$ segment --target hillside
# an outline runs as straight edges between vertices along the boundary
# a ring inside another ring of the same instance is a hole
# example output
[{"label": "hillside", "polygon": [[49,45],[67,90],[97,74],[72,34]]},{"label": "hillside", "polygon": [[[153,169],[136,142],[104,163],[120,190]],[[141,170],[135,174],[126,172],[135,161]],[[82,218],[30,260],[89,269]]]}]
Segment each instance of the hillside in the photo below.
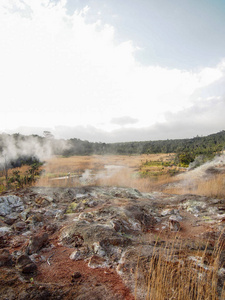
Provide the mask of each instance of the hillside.
[{"label": "hillside", "polygon": [[127,155],[135,154],[166,153],[170,153],[186,151],[193,151],[198,154],[215,153],[222,150],[225,146],[225,131],[223,131],[213,134],[207,136],[199,137],[199,136],[189,139],[162,140],[152,141],[115,143],[92,143],[87,141],[83,141],[75,138],[68,140],[70,148],[64,151],[64,155],[70,156],[71,155],[79,155],[102,154],[129,154]]}]

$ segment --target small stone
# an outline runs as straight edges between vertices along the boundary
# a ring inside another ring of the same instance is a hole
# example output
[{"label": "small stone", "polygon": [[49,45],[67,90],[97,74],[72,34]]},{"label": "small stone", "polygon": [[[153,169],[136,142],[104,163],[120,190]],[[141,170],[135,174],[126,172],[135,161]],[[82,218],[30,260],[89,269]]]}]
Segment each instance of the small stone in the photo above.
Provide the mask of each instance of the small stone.
[{"label": "small stone", "polygon": [[82,274],[79,272],[74,272],[71,276],[71,282],[73,282],[78,279],[82,277]]},{"label": "small stone", "polygon": [[44,227],[46,231],[48,231],[50,233],[54,233],[58,228],[56,224],[49,224]]},{"label": "small stone", "polygon": [[95,254],[98,254],[100,256],[105,256],[106,254],[105,250],[100,246],[99,242],[94,242],[96,243],[93,243],[92,247]]},{"label": "small stone", "polygon": [[0,249],[0,266],[4,266],[11,265],[12,261],[12,258],[8,250],[4,249]]},{"label": "small stone", "polygon": [[32,261],[28,255],[20,255],[22,256],[18,257],[16,264],[17,269],[22,273],[25,274],[34,273],[37,269],[37,268],[36,264],[32,262]]},{"label": "small stone", "polygon": [[37,213],[33,215],[28,218],[26,222],[29,223],[34,224],[32,225],[37,225],[39,223],[43,222],[44,219],[43,218],[42,214],[38,213]]},{"label": "small stone", "polygon": [[178,222],[182,220],[183,219],[179,214],[177,215],[172,215],[168,218],[171,220],[175,220],[178,221]]},{"label": "small stone", "polygon": [[169,226],[170,230],[176,232],[180,231],[181,227],[179,222],[176,220],[169,220]]}]

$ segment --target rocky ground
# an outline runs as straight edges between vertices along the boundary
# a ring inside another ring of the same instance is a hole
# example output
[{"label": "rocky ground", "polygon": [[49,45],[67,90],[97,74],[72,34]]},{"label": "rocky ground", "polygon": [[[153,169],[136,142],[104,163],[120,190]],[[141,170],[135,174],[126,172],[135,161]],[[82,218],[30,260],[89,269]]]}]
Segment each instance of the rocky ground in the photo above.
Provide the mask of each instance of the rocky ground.
[{"label": "rocky ground", "polygon": [[[170,195],[157,192],[151,193],[141,193],[137,190],[129,188],[85,186],[78,188],[30,188],[17,191],[8,191],[0,196],[0,299],[105,299],[145,299],[146,291],[146,274],[148,270],[148,263],[153,253],[170,246],[175,238],[184,241],[174,256],[180,251],[185,251],[185,259],[198,260],[196,250],[206,251],[210,256],[219,237],[223,241],[224,237],[223,233],[225,221],[225,201],[201,196],[191,195]],[[219,270],[218,292],[220,292],[225,276],[225,252],[222,245]],[[202,262],[202,268],[207,270],[207,262]]]}]

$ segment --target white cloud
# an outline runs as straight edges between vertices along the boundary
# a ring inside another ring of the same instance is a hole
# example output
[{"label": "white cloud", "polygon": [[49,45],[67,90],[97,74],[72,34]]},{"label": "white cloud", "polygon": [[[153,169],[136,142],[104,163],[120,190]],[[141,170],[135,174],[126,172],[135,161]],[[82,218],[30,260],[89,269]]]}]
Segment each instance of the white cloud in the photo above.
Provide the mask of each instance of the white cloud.
[{"label": "white cloud", "polygon": [[222,63],[214,68],[204,68],[193,72],[176,69],[166,69],[159,66],[145,66],[135,61],[134,54],[136,49],[131,41],[116,43],[113,27],[100,21],[91,24],[86,22],[88,7],[69,15],[65,7],[66,1],[60,1],[56,4],[47,0],[4,0],[0,5],[0,38],[1,42],[0,55],[0,77],[1,85],[0,96],[2,100],[0,116],[2,125],[1,130],[23,126],[43,127],[91,125],[101,129],[114,129],[115,125],[109,121],[113,118],[120,118],[126,115],[140,121],[133,126],[140,127],[153,125],[157,122],[165,120],[165,113],[169,111],[177,112],[193,105],[192,94],[197,90],[205,87],[223,77],[224,68]]},{"label": "white cloud", "polygon": [[138,119],[132,118],[128,116],[122,116],[124,117],[116,118],[112,118],[111,122],[112,124],[116,124],[122,126],[130,124],[134,124],[138,123]]}]

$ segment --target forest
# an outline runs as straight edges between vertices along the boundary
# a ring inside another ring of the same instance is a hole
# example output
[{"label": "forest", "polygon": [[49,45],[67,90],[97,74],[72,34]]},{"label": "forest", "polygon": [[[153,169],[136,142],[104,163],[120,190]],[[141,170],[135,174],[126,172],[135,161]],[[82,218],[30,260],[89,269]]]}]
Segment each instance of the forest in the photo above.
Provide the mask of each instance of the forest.
[{"label": "forest", "polygon": [[43,161],[46,156],[46,152],[49,156],[54,155],[61,155],[67,157],[77,155],[107,155],[111,154],[120,155],[135,155],[144,154],[167,153],[176,153],[176,158],[175,163],[186,166],[200,156],[203,161],[210,159],[224,150],[225,146],[225,130],[206,136],[198,136],[188,139],[173,139],[150,141],[115,143],[89,142],[74,138],[67,140],[59,139],[55,139],[51,133],[47,132],[43,137],[36,135],[25,136],[18,133],[10,135],[6,134],[0,134],[0,142],[1,164],[5,166],[6,160],[13,167],[20,166],[24,164],[32,164],[38,161]]}]

